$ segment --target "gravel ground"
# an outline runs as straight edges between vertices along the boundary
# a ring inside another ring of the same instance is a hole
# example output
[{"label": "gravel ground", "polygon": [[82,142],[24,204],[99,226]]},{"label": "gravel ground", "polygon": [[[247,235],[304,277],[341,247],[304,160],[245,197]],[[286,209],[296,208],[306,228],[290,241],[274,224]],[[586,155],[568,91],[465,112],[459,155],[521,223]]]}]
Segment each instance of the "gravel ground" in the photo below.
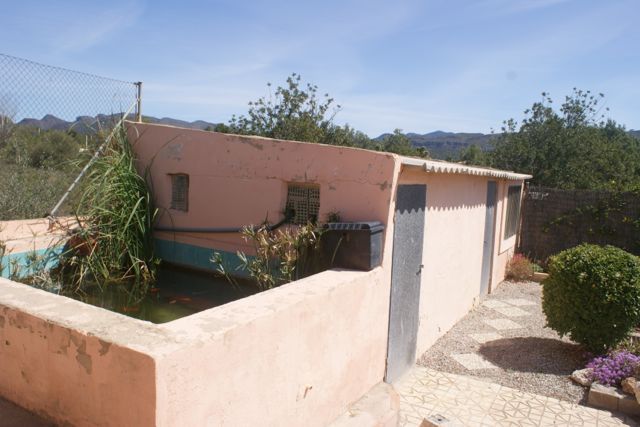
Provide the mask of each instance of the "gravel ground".
[{"label": "gravel ground", "polygon": [[[483,303],[463,318],[445,335],[438,340],[420,359],[418,364],[427,367],[450,373],[474,376],[498,384],[575,403],[586,403],[586,389],[573,383],[568,376],[575,370],[585,366],[584,353],[567,338],[562,339],[552,330],[545,327],[545,318],[541,308],[541,286],[534,282],[503,282],[493,293],[483,300]],[[503,301],[510,299],[525,299],[536,304],[517,307],[528,312],[531,316],[508,317],[485,305],[489,301]],[[450,356],[453,354],[466,354],[475,352],[498,368],[468,370]],[[508,319],[518,323],[523,328],[506,330],[497,330],[482,321],[491,319]],[[469,334],[488,333],[499,333],[503,338],[480,344],[470,337]]]}]

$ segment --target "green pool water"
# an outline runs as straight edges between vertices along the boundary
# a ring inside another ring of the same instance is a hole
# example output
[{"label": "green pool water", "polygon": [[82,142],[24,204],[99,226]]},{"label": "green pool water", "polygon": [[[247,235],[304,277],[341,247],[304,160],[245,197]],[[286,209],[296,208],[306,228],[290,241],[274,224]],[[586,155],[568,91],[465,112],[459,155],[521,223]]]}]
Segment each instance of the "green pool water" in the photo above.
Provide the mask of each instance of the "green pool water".
[{"label": "green pool water", "polygon": [[140,302],[131,302],[129,296],[120,285],[107,286],[103,291],[96,286],[88,289],[85,295],[68,295],[71,297],[92,305],[100,307],[132,317],[157,323],[164,323],[237,300],[259,292],[258,288],[252,283],[248,281],[239,281],[238,286],[234,286],[222,277],[211,274],[164,264],[158,269],[156,282],[150,287],[150,291]]}]

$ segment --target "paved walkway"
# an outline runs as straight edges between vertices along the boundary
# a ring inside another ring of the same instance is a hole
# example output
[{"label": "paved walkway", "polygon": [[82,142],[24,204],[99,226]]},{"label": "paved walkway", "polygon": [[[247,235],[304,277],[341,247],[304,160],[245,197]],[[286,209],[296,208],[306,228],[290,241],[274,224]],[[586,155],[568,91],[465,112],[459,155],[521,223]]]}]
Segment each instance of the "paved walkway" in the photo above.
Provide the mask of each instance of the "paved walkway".
[{"label": "paved walkway", "polygon": [[437,415],[442,416],[459,426],[619,426],[623,425],[636,426],[633,420],[604,411],[579,405],[553,398],[530,393],[464,376],[436,371],[431,369],[416,366],[398,383],[393,385],[400,395],[400,426],[419,426],[425,418]]},{"label": "paved walkway", "polygon": [[545,327],[546,319],[541,307],[541,285],[531,282],[514,283],[504,282],[477,307],[462,319],[446,334],[437,341],[420,359],[419,365],[430,369],[473,377],[534,394],[538,394],[574,403],[585,403],[586,389],[573,383],[568,377],[574,370],[584,367],[586,362],[583,350],[567,338],[560,338],[555,331]]}]

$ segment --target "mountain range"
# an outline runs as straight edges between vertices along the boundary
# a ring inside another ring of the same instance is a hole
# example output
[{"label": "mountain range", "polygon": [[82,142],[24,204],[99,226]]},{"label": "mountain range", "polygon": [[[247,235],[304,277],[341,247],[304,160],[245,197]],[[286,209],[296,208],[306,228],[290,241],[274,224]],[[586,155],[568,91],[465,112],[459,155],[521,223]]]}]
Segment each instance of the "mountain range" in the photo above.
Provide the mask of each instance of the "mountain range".
[{"label": "mountain range", "polygon": [[[459,133],[437,131],[424,134],[412,133],[406,134],[414,146],[427,148],[433,158],[445,159],[449,157],[455,158],[461,150],[473,144],[477,144],[484,150],[491,150],[490,141],[493,136],[480,133]],[[60,130],[67,131],[71,129],[80,134],[91,133],[106,125],[111,124],[120,119],[120,115],[108,115],[100,114],[96,116],[81,116],[72,121],[66,121],[48,113],[41,119],[26,118],[20,121],[18,125],[37,127],[44,130]],[[159,118],[144,115],[144,122],[154,123],[201,130],[215,127],[216,123],[199,120],[191,122],[167,117]],[[391,134],[382,134],[373,140],[379,140]]]},{"label": "mountain range", "polygon": [[[457,158],[462,150],[472,145],[478,145],[484,152],[492,149],[491,141],[498,135],[492,134],[444,132],[440,130],[424,134],[412,133],[406,133],[413,146],[426,148],[432,157],[438,159]],[[114,115],[81,116],[72,121],[66,121],[49,114],[40,119],[27,118],[20,121],[17,125],[33,126],[46,130],[67,130],[72,129],[79,133],[91,133],[102,126],[119,120],[120,116]],[[159,118],[144,115],[144,122],[154,123],[186,128],[203,130],[215,127],[216,123],[199,120],[191,122],[167,117]],[[640,130],[630,130],[628,133],[640,139]],[[380,140],[392,134],[386,133],[373,139]]]},{"label": "mountain range", "polygon": [[[456,158],[459,154],[461,150],[466,148],[471,145],[478,145],[483,151],[487,151],[491,150],[491,140],[497,136],[492,134],[472,133],[465,133],[445,132],[440,130],[424,134],[412,133],[406,133],[405,135],[411,142],[414,147],[423,147],[427,149],[432,157],[438,159]],[[384,133],[373,140],[381,140],[390,135],[389,133]]]},{"label": "mountain range", "polygon": [[[67,121],[47,113],[42,119],[26,118],[17,123],[17,125],[38,127],[43,130],[62,130],[67,131],[72,129],[79,133],[90,133],[104,125],[116,122],[120,119],[121,115],[111,115],[99,114],[95,116],[80,116],[72,121]],[[150,116],[144,116],[144,121],[150,123],[154,123],[186,128],[204,130],[210,127],[212,128],[217,124],[201,120],[190,122],[166,117],[162,118],[158,118]]]}]

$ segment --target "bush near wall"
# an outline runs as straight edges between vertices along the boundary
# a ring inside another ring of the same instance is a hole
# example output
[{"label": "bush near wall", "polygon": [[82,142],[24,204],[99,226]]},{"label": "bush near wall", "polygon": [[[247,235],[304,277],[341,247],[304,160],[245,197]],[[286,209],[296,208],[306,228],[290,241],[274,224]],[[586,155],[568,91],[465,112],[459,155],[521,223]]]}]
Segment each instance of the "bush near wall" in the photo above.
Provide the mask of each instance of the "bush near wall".
[{"label": "bush near wall", "polygon": [[507,279],[517,281],[531,280],[533,276],[534,272],[534,265],[528,258],[521,254],[515,254],[508,262],[505,275]]},{"label": "bush near wall", "polygon": [[543,292],[542,307],[547,319],[547,325],[562,335],[567,335],[576,342],[584,345],[587,349],[596,353],[601,353],[621,342],[640,321],[640,258],[613,246],[601,246],[585,244],[564,251],[551,258],[549,264],[549,276],[543,283]]},{"label": "bush near wall", "polygon": [[[44,169],[5,164],[0,161],[0,221],[18,219],[42,218],[53,208],[77,174],[76,170],[66,171],[51,169]],[[63,215],[72,213],[72,204],[68,204],[67,208],[62,210],[59,214]]]}]

